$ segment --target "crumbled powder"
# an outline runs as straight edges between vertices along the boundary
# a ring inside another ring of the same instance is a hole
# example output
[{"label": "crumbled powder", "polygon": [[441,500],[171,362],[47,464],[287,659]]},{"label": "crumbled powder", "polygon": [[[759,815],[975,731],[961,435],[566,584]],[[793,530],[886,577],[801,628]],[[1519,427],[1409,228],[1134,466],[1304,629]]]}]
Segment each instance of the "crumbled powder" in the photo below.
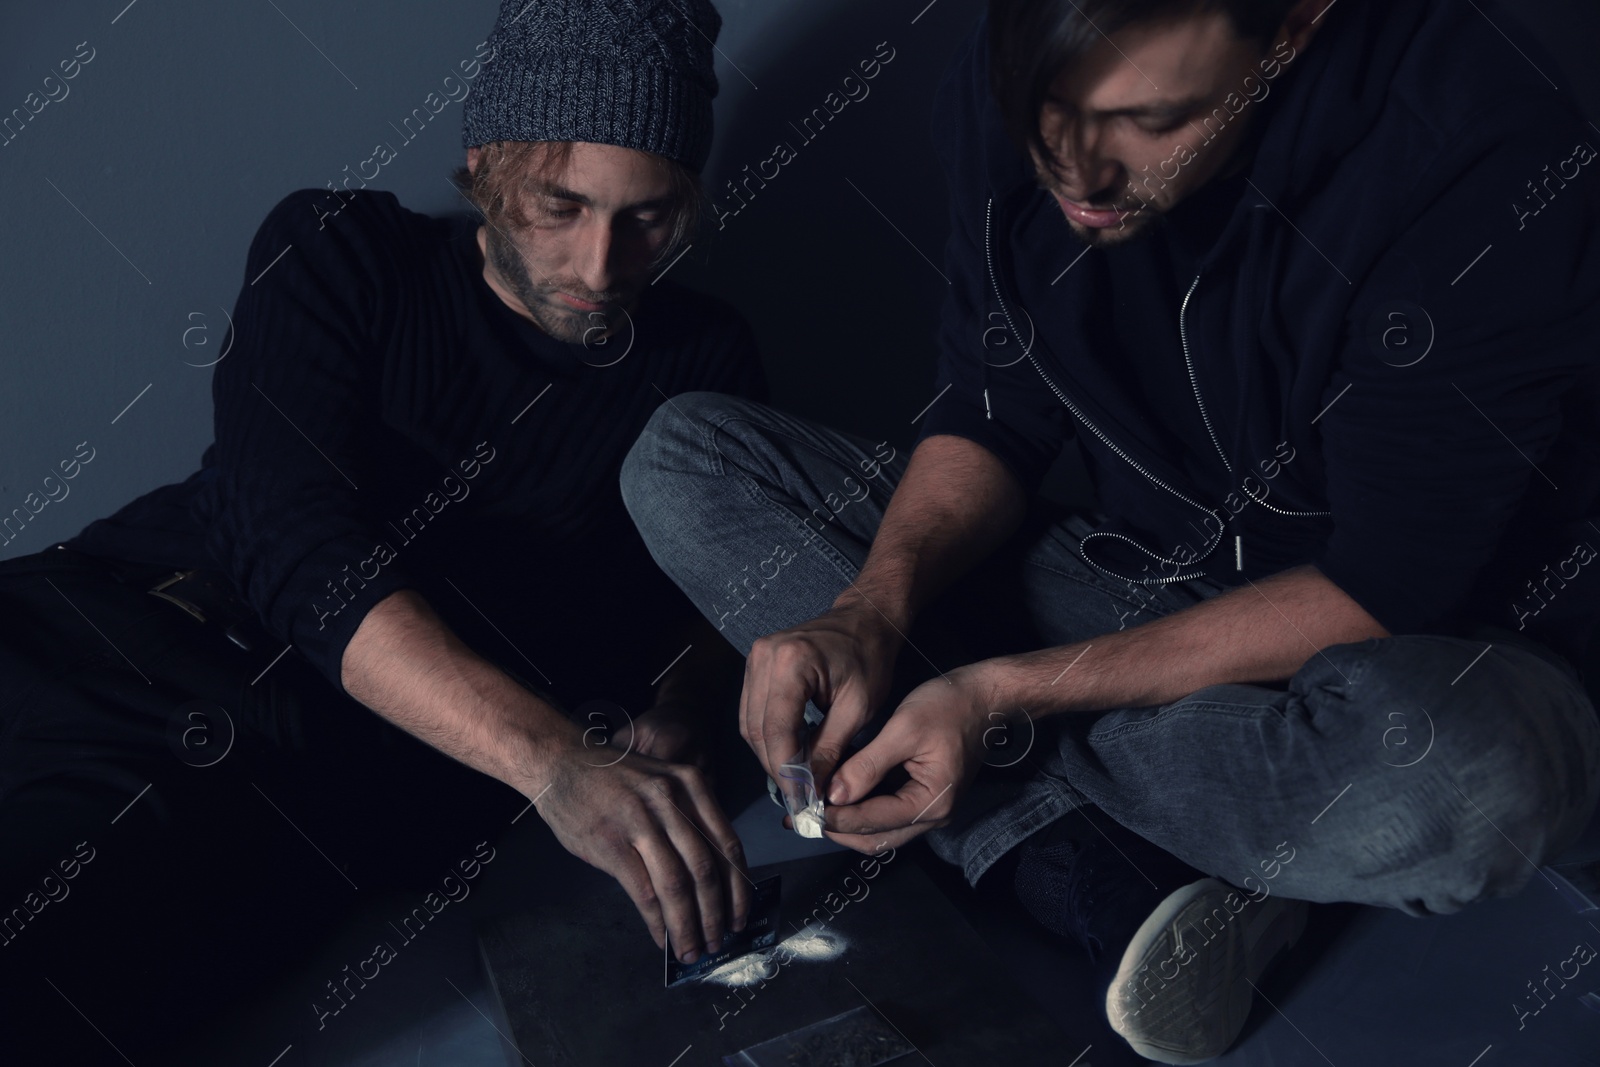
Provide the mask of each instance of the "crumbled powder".
[{"label": "crumbled powder", "polygon": [[786,950],[796,958],[811,961],[824,961],[834,959],[841,955],[848,946],[848,940],[836,933],[825,933],[810,925],[780,943],[779,950]]},{"label": "crumbled powder", "polygon": [[824,821],[824,802],[819,798],[812,804],[794,815],[792,820],[794,829],[801,837],[813,839],[823,839]]},{"label": "crumbled powder", "polygon": [[732,959],[704,975],[703,980],[733,987],[752,985],[772,977],[778,969],[767,952],[754,952]]},{"label": "crumbled powder", "polygon": [[788,958],[811,962],[827,961],[839,957],[848,946],[848,941],[842,935],[832,932],[824,932],[816,927],[808,925],[772,949],[749,953],[730,960],[702,976],[702,980],[732,987],[750,986],[768,980],[776,975],[781,965],[777,958],[780,953],[786,953]]}]

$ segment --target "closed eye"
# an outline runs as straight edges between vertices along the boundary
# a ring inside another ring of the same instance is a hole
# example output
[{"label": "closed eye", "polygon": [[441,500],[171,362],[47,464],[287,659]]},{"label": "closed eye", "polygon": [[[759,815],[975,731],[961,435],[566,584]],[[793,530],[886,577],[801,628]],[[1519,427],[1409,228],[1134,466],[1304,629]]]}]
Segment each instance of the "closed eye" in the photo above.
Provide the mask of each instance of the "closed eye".
[{"label": "closed eye", "polygon": [[1165,135],[1174,132],[1186,123],[1188,115],[1180,115],[1170,120],[1158,120],[1159,124],[1154,126],[1135,123],[1137,127],[1142,133],[1152,137]]},{"label": "closed eye", "polygon": [[574,218],[580,213],[581,208],[572,201],[562,200],[545,200],[540,202],[538,211],[541,218],[558,220]]}]

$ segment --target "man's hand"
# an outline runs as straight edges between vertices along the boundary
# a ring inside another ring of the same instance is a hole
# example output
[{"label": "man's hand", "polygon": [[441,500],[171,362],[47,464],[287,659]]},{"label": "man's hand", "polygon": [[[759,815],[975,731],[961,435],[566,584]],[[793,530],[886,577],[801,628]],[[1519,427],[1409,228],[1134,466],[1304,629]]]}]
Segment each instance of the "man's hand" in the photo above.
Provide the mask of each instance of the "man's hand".
[{"label": "man's hand", "polygon": [[[963,668],[921,684],[906,697],[873,740],[839,767],[827,795],[826,836],[851,848],[868,853],[884,842],[896,848],[926,831],[944,824],[983,763],[985,731],[992,728],[991,697],[975,670]],[[885,775],[896,767],[903,767],[909,778],[894,794],[868,797]]]},{"label": "man's hand", "polygon": [[440,751],[503,782],[534,801],[566,849],[617,878],[638,907],[659,947],[668,931],[680,956],[698,952],[731,930],[742,929],[749,911],[750,887],[740,844],[697,769],[631,753],[607,766],[585,742],[582,730],[558,709],[464,645],[417,592],[400,589],[368,611],[345,651],[341,678],[348,694]]},{"label": "man's hand", "polygon": [[888,697],[896,655],[921,607],[1002,543],[1019,525],[1027,508],[1025,491],[1004,462],[975,442],[953,435],[937,435],[921,440],[893,494],[861,570],[829,612],[808,623],[756,640],[748,658],[740,712],[741,732],[770,776],[797,752],[806,699],[828,713],[812,744],[812,771],[823,794],[847,744]]},{"label": "man's hand", "polygon": [[869,605],[837,607],[814,620],[755,640],[748,657],[740,708],[740,731],[769,775],[777,781],[779,767],[798,753],[806,701],[813,700],[827,715],[811,746],[811,765],[818,788],[823,790],[848,741],[866,724],[887,695],[899,642],[897,633]]},{"label": "man's hand", "polygon": [[[824,832],[830,839],[865,852],[883,839],[895,847],[946,821],[983,762],[986,731],[995,728],[997,711],[1009,718],[1023,707],[1033,720],[1064,713],[1099,713],[1113,709],[1162,706],[1211,685],[1290,680],[1309,655],[1330,645],[1389,636],[1388,631],[1311,565],[1302,565],[1221,594],[1159,619],[1087,641],[979,661],[918,686],[894,711],[876,738],[837,770]],[[893,795],[863,799],[896,766],[903,767],[910,779]]]},{"label": "man's hand", "polygon": [[704,746],[704,715],[699,710],[685,705],[659,702],[617,730],[611,745],[627,752],[670,763],[690,764],[704,771],[709,769],[709,754]]},{"label": "man's hand", "polygon": [[692,963],[702,952],[717,952],[726,932],[743,930],[748,917],[752,887],[739,839],[711,793],[699,768],[667,763],[633,753],[608,766],[593,764],[593,750],[578,746],[548,764],[551,777],[535,800],[539,813],[568,852],[615,877],[636,905],[658,947],[666,948],[666,936],[680,959]]}]

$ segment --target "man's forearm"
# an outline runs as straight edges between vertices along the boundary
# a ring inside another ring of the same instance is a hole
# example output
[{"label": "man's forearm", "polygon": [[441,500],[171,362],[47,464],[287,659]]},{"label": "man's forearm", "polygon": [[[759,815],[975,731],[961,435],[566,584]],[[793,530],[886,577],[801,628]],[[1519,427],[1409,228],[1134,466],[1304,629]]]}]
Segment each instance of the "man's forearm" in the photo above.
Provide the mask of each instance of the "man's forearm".
[{"label": "man's forearm", "polygon": [[581,744],[577,725],[464,644],[414,590],[399,590],[369,611],[344,652],[341,668],[343,686],[350,695],[374,711],[440,751],[531,796],[540,791],[549,762],[563,746]]},{"label": "man's forearm", "polygon": [[1024,708],[1034,718],[1055,713],[1155,706],[1178,700],[1205,686],[1226,683],[1257,684],[1287,680],[1322,647],[1390,635],[1374,618],[1309,563],[1224,593],[1176,613],[1130,628],[1069,645],[988,660],[972,666],[994,709]]},{"label": "man's forearm", "polygon": [[880,613],[903,635],[921,608],[958,577],[999,546],[1018,527],[1026,511],[1026,496],[1013,474],[994,454],[972,441],[951,434],[928,437],[916,449],[892,497],[860,575],[836,598],[835,607],[861,607]]}]

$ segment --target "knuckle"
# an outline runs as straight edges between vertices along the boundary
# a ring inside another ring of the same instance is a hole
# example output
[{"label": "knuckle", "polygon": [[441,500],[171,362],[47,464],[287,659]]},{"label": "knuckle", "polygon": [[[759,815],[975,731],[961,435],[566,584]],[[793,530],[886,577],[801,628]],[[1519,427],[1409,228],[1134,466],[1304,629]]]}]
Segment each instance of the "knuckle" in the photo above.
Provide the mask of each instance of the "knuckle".
[{"label": "knuckle", "polygon": [[707,855],[692,860],[690,864],[690,873],[695,883],[699,886],[718,883],[720,873],[720,866],[715,857]]},{"label": "knuckle", "polygon": [[810,641],[802,637],[796,637],[777,645],[773,650],[772,659],[775,666],[785,670],[792,670],[806,662],[813,656],[814,650]]},{"label": "knuckle", "polygon": [[839,761],[842,755],[842,747],[836,744],[818,743],[813,746],[812,754],[814,761],[820,761],[830,765],[835,764]]}]

